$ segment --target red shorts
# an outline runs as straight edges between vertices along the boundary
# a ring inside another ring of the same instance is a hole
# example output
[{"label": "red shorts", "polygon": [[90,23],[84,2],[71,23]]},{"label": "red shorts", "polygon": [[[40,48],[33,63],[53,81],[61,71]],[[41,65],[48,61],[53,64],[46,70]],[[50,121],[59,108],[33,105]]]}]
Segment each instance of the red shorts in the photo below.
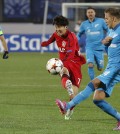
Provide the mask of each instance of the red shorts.
[{"label": "red shorts", "polygon": [[73,85],[77,86],[79,88],[80,87],[81,79],[82,79],[81,66],[80,62],[74,61],[66,61],[62,64],[64,64],[64,68],[65,66],[68,70],[70,75],[70,79]]}]

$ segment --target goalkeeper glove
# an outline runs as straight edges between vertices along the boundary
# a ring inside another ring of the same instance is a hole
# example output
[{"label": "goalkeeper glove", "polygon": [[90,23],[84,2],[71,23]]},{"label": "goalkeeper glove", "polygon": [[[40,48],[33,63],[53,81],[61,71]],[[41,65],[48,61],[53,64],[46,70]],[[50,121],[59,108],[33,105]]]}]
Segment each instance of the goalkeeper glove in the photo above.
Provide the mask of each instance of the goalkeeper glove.
[{"label": "goalkeeper glove", "polygon": [[8,51],[4,51],[3,55],[3,59],[7,59],[8,57]]}]

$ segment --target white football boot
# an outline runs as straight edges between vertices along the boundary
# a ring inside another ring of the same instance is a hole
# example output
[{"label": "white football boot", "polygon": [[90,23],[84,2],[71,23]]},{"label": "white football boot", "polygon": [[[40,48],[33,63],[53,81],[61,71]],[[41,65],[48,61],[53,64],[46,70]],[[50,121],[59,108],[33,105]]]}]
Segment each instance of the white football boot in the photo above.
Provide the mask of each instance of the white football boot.
[{"label": "white football boot", "polygon": [[68,109],[65,115],[65,120],[70,120],[73,113],[73,110]]}]

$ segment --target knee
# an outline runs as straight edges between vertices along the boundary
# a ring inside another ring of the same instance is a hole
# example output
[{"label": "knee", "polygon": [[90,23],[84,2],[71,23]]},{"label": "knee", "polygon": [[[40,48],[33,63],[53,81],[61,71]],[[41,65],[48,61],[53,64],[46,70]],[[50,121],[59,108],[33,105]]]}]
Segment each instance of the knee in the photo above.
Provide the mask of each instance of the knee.
[{"label": "knee", "polygon": [[88,67],[91,68],[95,67],[94,66],[94,64],[92,63],[88,63]]},{"label": "knee", "polygon": [[65,74],[69,76],[69,72],[67,68],[65,67],[64,66],[60,72],[60,75],[61,77]]}]

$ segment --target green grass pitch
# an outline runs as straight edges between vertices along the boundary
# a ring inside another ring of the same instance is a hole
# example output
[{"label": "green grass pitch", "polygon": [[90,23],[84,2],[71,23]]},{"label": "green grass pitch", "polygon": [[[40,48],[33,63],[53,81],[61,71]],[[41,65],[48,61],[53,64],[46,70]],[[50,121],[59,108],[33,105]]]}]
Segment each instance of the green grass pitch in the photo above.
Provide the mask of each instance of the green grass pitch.
[{"label": "green grass pitch", "polygon": [[[58,98],[65,101],[68,101],[68,97],[67,92],[63,89],[61,85],[59,76],[53,76],[48,73],[45,68],[46,63],[50,58],[57,57],[57,53],[46,53],[42,54],[38,53],[10,53],[8,61],[1,58],[0,63],[0,134],[115,134],[119,132],[113,132],[112,128],[116,126],[116,120],[111,117],[103,112],[92,103],[92,96],[79,105],[74,109],[74,113],[71,120],[67,121],[64,120],[64,116],[60,115],[58,108],[55,103],[55,99]],[[112,105],[120,111],[120,89],[119,91],[120,85],[117,84],[113,93],[111,97],[106,100],[112,104]],[[80,90],[84,89],[88,82],[89,82],[89,78],[87,72],[87,65],[82,66],[83,78],[81,85]],[[99,71],[96,71],[97,76]],[[105,56],[105,63],[107,58]]]}]

